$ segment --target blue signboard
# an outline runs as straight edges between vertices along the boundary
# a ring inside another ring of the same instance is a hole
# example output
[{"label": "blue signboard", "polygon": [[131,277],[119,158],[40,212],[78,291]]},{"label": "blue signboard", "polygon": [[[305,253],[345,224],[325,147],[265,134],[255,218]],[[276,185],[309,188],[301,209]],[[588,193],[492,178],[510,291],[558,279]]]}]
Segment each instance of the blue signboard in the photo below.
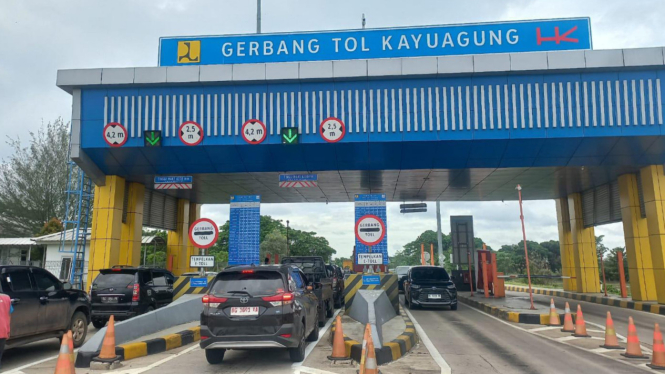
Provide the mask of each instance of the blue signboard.
[{"label": "blue signboard", "polygon": [[359,30],[272,34],[184,37],[166,37],[160,39],[159,66],[259,63],[386,58],[501,53],[567,50],[583,50],[592,48],[590,18],[572,18],[568,19],[540,20],[490,23]]},{"label": "blue signboard", "polygon": [[260,265],[261,263],[259,256],[260,213],[260,195],[237,195],[231,196],[229,238],[229,265],[234,265],[251,264]]},{"label": "blue signboard", "polygon": [[190,278],[190,287],[207,287],[208,285],[208,279],[204,277],[205,278]]},{"label": "blue signboard", "polygon": [[[355,197],[355,218],[354,225],[362,217],[366,215],[373,215],[378,217],[384,222],[386,232],[384,238],[377,244],[372,246],[372,253],[383,253],[383,265],[389,265],[388,246],[386,203],[386,194],[357,194]],[[369,253],[369,247],[361,242],[360,242],[356,236],[355,242],[356,246],[356,255],[363,253]],[[356,257],[356,263],[358,263],[358,259]]]},{"label": "blue signboard", "polygon": [[308,181],[317,181],[318,179],[318,175],[316,174],[296,174],[294,175],[280,175],[279,177],[279,181],[282,182],[287,182]]},{"label": "blue signboard", "polygon": [[378,275],[363,275],[362,278],[363,285],[380,285],[380,276]]},{"label": "blue signboard", "polygon": [[191,176],[168,176],[164,177],[154,177],[154,184],[158,184],[184,183],[186,184],[189,183],[193,183],[193,177]]}]

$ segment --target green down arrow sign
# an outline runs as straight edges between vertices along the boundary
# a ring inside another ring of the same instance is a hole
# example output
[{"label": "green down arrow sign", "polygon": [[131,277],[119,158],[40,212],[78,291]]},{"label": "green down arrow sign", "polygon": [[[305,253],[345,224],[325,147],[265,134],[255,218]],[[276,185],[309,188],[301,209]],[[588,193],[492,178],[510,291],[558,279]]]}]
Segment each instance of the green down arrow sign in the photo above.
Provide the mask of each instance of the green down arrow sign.
[{"label": "green down arrow sign", "polygon": [[149,147],[157,147],[161,146],[161,131],[150,130],[148,131],[144,131],[144,146]]},{"label": "green down arrow sign", "polygon": [[282,128],[281,130],[282,140],[282,144],[298,144],[299,142],[299,135],[298,128],[294,127],[290,127],[286,128]]}]

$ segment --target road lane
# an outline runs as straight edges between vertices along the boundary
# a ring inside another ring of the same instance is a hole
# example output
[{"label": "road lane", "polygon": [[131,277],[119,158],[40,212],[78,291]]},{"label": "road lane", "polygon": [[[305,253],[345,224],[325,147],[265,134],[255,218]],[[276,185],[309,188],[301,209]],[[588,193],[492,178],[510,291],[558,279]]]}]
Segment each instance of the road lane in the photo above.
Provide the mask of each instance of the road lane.
[{"label": "road lane", "polygon": [[461,303],[459,310],[437,309],[411,310],[414,317],[423,328],[434,345],[451,367],[454,373],[479,373],[483,372],[544,374],[575,373],[636,373],[636,368],[572,347],[539,337],[522,330],[510,326]]}]

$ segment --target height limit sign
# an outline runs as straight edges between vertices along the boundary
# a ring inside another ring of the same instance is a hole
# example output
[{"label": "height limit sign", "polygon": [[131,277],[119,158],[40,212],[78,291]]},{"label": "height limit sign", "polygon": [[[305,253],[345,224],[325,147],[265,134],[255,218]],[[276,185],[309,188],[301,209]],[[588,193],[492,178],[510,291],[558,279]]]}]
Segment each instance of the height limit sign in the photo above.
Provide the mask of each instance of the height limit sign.
[{"label": "height limit sign", "polygon": [[379,244],[385,236],[386,228],[384,221],[376,215],[366,215],[357,220],[355,227],[355,234],[357,239],[363,244],[369,246],[373,246]]}]

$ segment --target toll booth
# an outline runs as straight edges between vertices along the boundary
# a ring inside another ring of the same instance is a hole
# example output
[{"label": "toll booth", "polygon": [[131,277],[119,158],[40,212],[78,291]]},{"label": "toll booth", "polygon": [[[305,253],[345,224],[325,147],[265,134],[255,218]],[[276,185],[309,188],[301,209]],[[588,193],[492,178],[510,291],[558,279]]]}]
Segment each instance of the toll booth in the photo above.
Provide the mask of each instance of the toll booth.
[{"label": "toll booth", "polygon": [[453,270],[452,273],[453,279],[453,283],[455,284],[457,291],[471,291],[471,285],[472,283],[475,291],[476,288],[476,283],[472,276],[470,278],[468,270]]}]

